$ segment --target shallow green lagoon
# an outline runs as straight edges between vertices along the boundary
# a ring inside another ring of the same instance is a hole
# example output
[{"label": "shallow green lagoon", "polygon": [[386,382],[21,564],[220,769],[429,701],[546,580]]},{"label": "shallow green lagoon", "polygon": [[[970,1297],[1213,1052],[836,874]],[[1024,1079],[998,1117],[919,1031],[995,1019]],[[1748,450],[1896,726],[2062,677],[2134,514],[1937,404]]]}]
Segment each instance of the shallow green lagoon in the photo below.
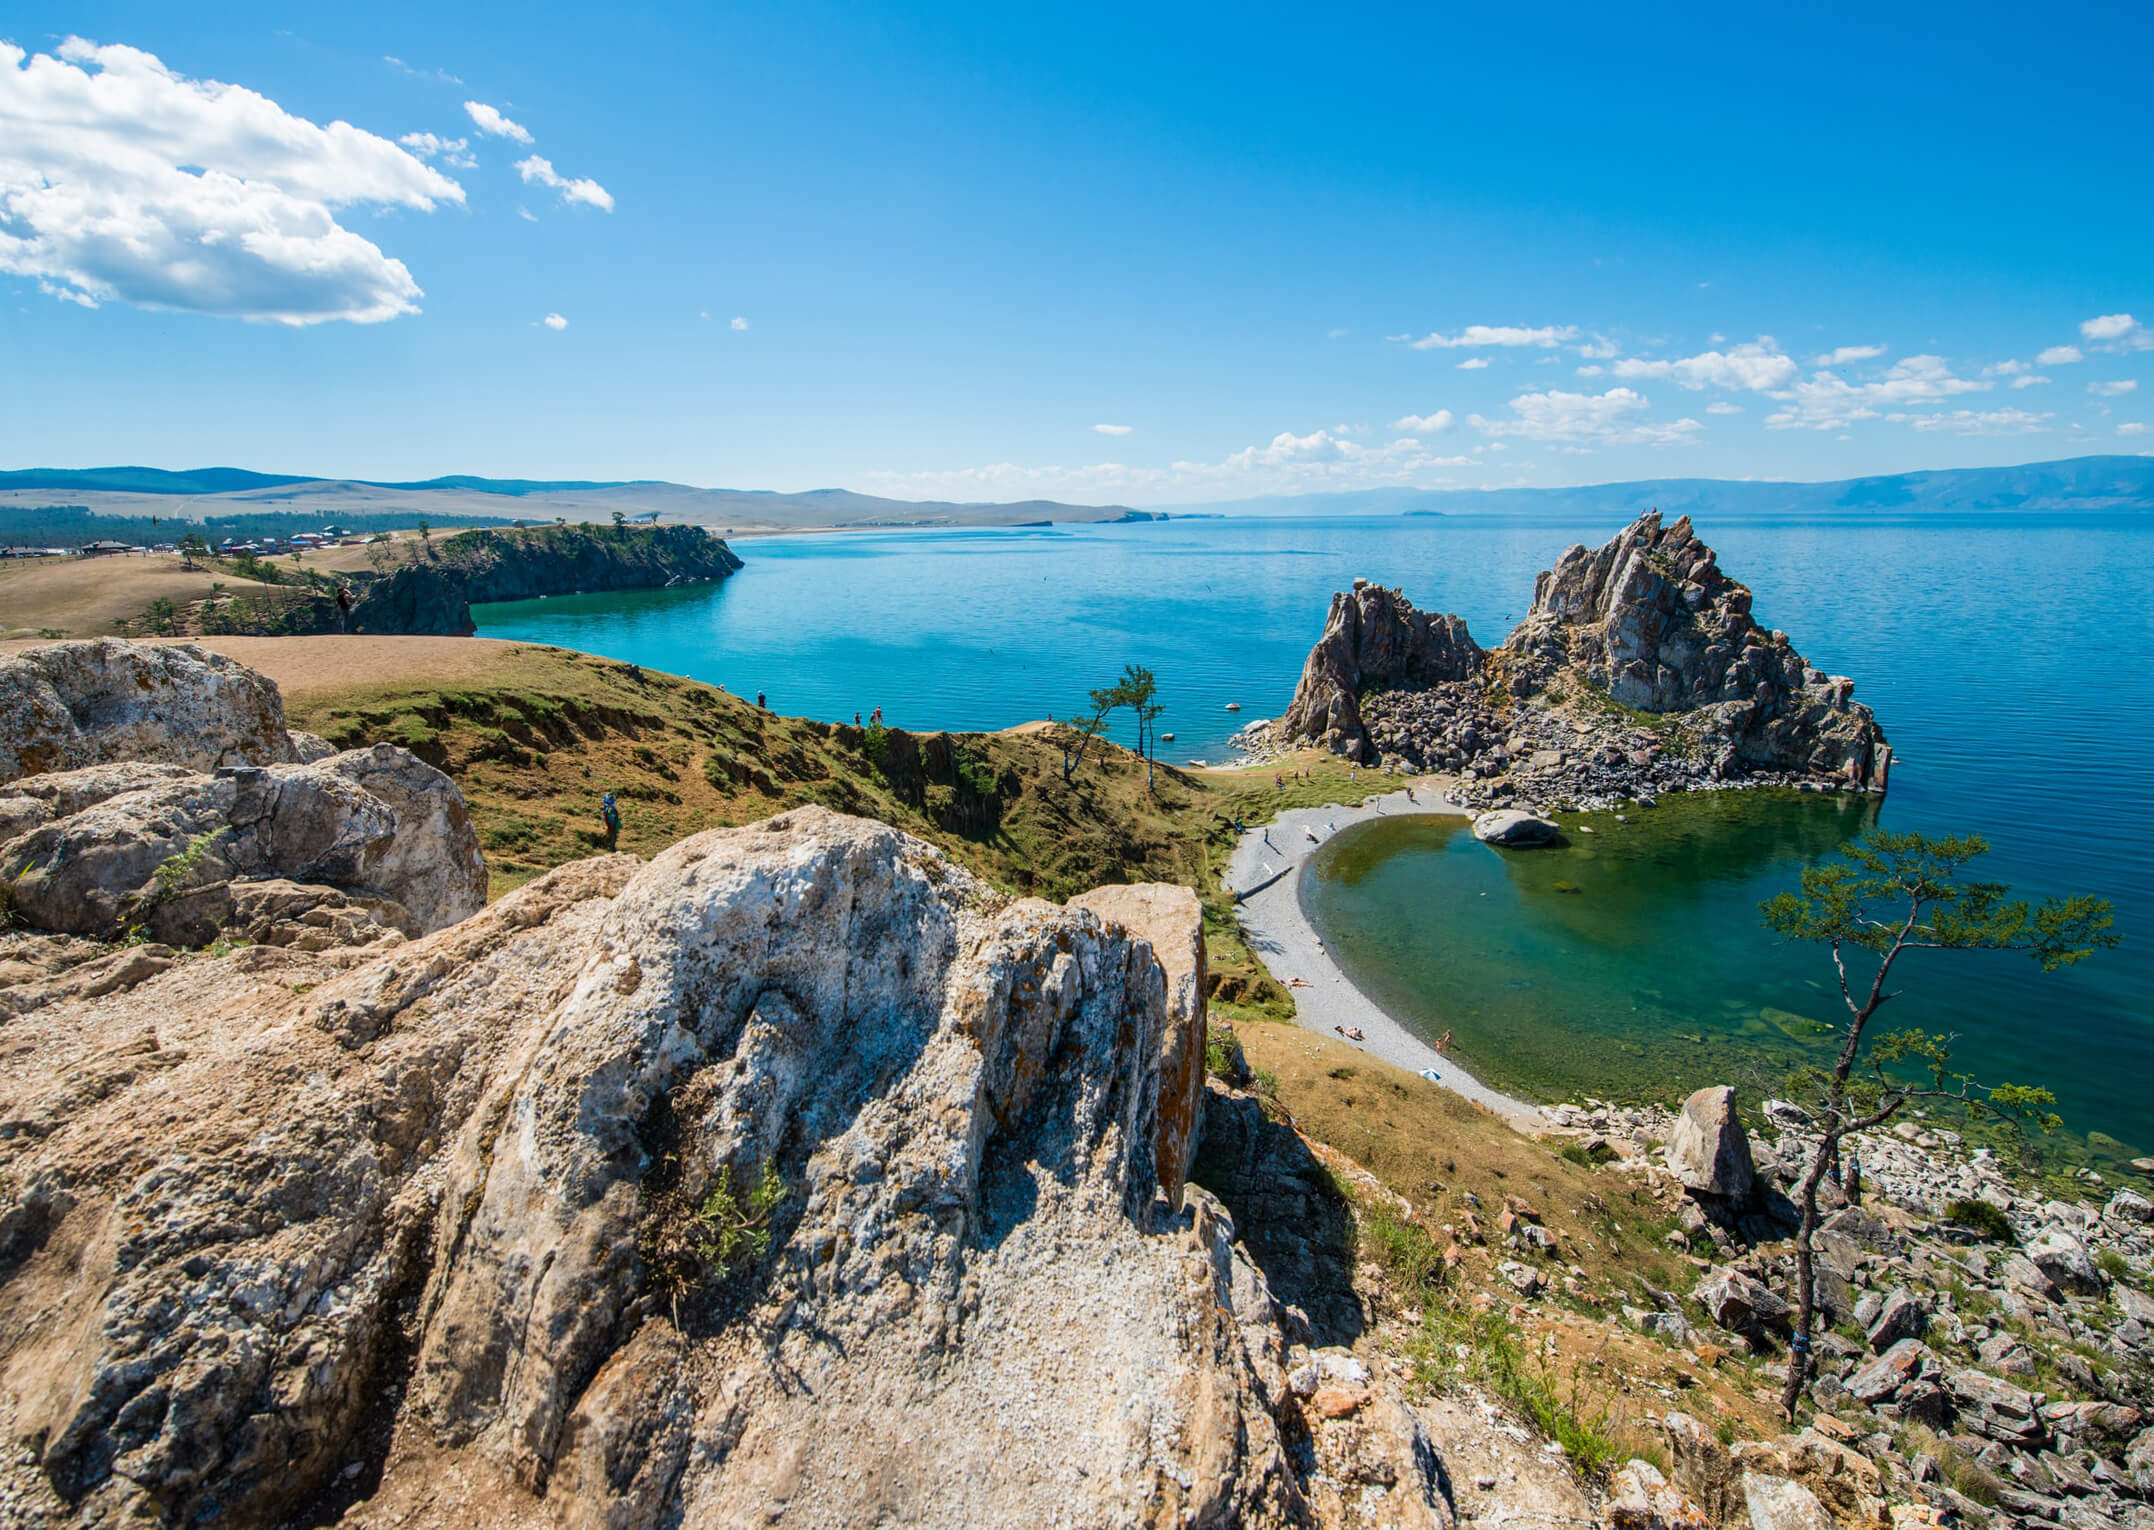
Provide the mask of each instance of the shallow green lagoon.
[{"label": "shallow green lagoon", "polygon": [[[1428,1037],[1453,1029],[1458,1056],[1488,1082],[1543,1098],[1669,1099],[1708,1081],[1769,1086],[1797,1062],[1830,1056],[1825,1025],[1839,1011],[1828,955],[1819,948],[1782,944],[1759,924],[1759,901],[1795,883],[1799,870],[1874,825],[1875,799],[1773,792],[1730,792],[1671,797],[1618,823],[1613,814],[1563,815],[1564,843],[1544,850],[1501,850],[1476,842],[1463,818],[1416,816],[1374,820],[1342,832],[1316,855],[1302,881],[1303,906],[1348,974],[1382,1005]],[[2069,999],[2022,956],[1914,954],[1897,969],[1908,991],[1880,1020],[1959,1032],[1959,1056],[1990,1076],[2102,1078],[2105,1071],[2088,1038],[2026,1006]]]}]

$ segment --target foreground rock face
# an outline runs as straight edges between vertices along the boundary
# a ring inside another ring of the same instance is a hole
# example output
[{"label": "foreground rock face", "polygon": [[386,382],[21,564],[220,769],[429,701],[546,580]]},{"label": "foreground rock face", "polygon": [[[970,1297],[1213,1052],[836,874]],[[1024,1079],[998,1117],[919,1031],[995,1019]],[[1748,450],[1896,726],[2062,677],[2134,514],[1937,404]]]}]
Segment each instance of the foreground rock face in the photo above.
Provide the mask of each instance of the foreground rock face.
[{"label": "foreground rock face", "polygon": [[1124,919],[992,896],[928,846],[882,826],[813,809],[685,840],[644,866],[623,855],[563,867],[451,928],[389,951],[251,949],[164,965],[127,991],[65,998],[10,1022],[0,1064],[0,1239],[0,1433],[31,1448],[0,1460],[0,1498],[50,1516],[253,1526],[337,1514],[358,1525],[499,1525],[683,1525],[876,1523],[1302,1525],[1326,1490],[1303,1477],[1340,1450],[1387,1523],[1441,1525],[1434,1456],[1413,1418],[1375,1385],[1307,1404],[1354,1415],[1308,1421],[1314,1457],[1293,1456],[1281,1430],[1304,1415],[1274,1297],[1217,1203],[1198,1190],[1179,1216],[1159,1197],[1158,1130],[1168,977]]},{"label": "foreground rock face", "polygon": [[[1317,742],[1367,762],[1390,757],[1415,767],[1466,771],[1475,802],[1492,800],[1491,777],[1518,789],[1592,798],[1638,795],[1690,785],[1752,779],[1780,779],[1882,791],[1891,753],[1869,709],[1852,701],[1852,681],[1813,670],[1782,634],[1755,625],[1749,589],[1726,577],[1685,517],[1664,528],[1656,511],[1596,550],[1575,545],[1537,579],[1534,606],[1499,649],[1484,654],[1457,618],[1417,612],[1399,593],[1358,582],[1352,593],[1335,595],[1324,632],[1307,662],[1292,706],[1272,732],[1281,746]],[[1659,728],[1633,723],[1620,709],[1679,721]]]},{"label": "foreground rock face", "polygon": [[286,729],[281,698],[274,683],[226,656],[191,645],[141,645],[112,638],[57,643],[0,656],[0,784],[35,775],[123,761],[172,765],[203,773],[231,764],[268,765],[292,762],[300,758]]}]

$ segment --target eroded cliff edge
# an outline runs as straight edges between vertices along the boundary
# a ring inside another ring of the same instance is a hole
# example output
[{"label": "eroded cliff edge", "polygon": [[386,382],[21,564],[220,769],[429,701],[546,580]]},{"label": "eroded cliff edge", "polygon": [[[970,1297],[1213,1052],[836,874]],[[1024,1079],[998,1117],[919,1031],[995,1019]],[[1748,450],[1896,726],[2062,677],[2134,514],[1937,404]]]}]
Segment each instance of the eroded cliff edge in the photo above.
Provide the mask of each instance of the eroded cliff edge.
[{"label": "eroded cliff edge", "polygon": [[1306,662],[1292,705],[1271,732],[1281,746],[1315,742],[1369,764],[1390,757],[1417,768],[1456,768],[1474,800],[1499,798],[1491,778],[1589,801],[1706,783],[1768,781],[1884,791],[1891,750],[1869,707],[1852,700],[1853,681],[1811,668],[1783,632],[1764,630],[1751,617],[1751,591],[1725,574],[1686,516],[1665,527],[1655,511],[1597,549],[1574,546],[1537,578],[1533,607],[1497,650],[1481,650],[1458,617],[1420,613],[1400,592],[1363,581],[1333,598],[1323,634]]}]

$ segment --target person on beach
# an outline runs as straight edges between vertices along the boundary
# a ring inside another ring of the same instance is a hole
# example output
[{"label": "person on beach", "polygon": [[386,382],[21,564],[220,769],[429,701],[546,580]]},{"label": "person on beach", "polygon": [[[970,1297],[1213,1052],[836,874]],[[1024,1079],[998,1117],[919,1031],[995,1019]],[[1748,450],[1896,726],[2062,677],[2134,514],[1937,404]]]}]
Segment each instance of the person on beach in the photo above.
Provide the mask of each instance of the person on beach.
[{"label": "person on beach", "polygon": [[759,690],[756,697],[756,705],[759,710],[767,709],[766,704],[766,696],[764,692]]},{"label": "person on beach", "polygon": [[1435,1049],[1439,1052],[1445,1052],[1452,1039],[1453,1032],[1448,1029],[1435,1043]]},{"label": "person on beach", "polygon": [[621,826],[621,819],[613,793],[609,792],[603,795],[600,812],[604,829],[605,845],[608,851],[615,849]]},{"label": "person on beach", "polygon": [[1275,771],[1275,789],[1283,791],[1284,787],[1284,782],[1281,774]]}]

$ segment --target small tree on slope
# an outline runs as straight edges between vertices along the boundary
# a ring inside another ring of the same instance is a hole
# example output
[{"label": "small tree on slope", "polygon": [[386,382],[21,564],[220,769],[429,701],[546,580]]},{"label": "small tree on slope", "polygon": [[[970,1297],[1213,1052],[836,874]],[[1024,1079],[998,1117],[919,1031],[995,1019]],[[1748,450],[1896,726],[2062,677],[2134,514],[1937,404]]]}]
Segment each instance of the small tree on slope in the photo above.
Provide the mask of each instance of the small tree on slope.
[{"label": "small tree on slope", "polygon": [[[1910,1030],[1884,1034],[1862,1055],[1866,1026],[1899,991],[1885,987],[1900,956],[1914,950],[2025,951],[2049,972],[2116,943],[2111,904],[2091,895],[2047,900],[2038,907],[2010,899],[2007,886],[1965,879],[1964,869],[1990,847],[1977,836],[1933,838],[1915,833],[1877,833],[1847,848],[1846,859],[1804,869],[1799,893],[1782,893],[1760,906],[1766,924],[1784,938],[1828,945],[1849,1019],[1843,1044],[1830,1072],[1815,1071],[1822,1135],[1796,1191],[1801,1220],[1796,1240],[1795,1334],[1781,1400],[1790,1420],[1810,1378],[1814,1287],[1813,1251],[1820,1184],[1836,1163],[1847,1135],[1881,1126],[1912,1100],[1949,1100],[1980,1116],[2032,1122],[2046,1132],[2059,1126],[2049,1090],[2004,1083],[1984,1087],[1968,1074],[1950,1071],[1950,1037]],[[1849,972],[1850,954],[1865,953],[1876,963],[1866,982]]]}]

